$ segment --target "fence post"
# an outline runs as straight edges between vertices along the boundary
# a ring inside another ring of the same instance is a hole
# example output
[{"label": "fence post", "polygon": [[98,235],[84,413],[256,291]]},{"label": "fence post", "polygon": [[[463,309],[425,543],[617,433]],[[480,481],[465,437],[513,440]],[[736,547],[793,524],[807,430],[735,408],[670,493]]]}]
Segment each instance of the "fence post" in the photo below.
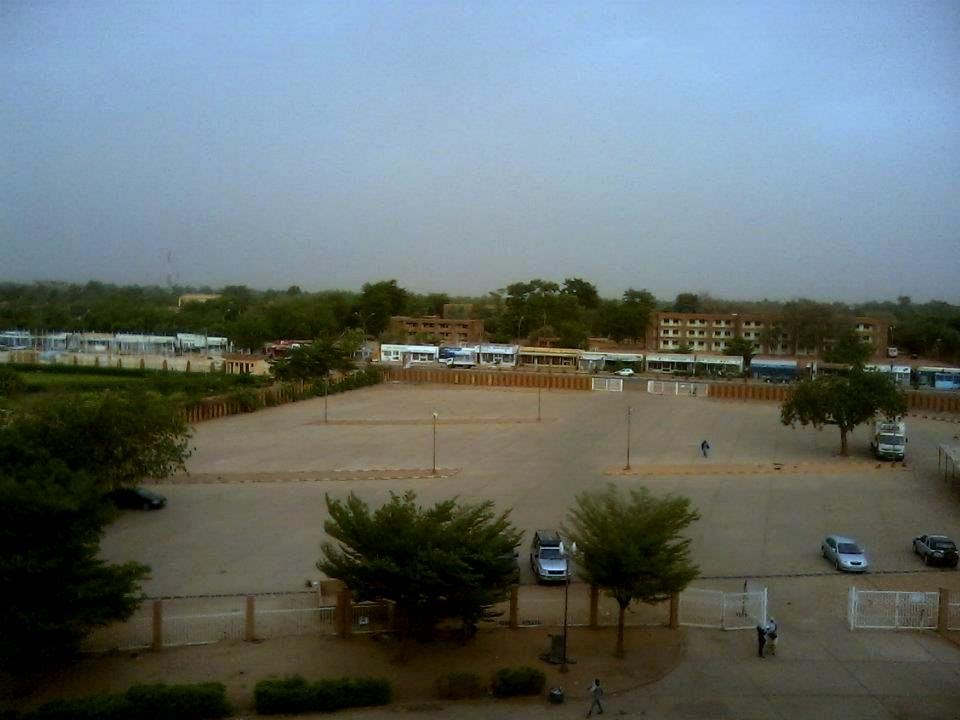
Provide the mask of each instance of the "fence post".
[{"label": "fence post", "polygon": [[848,593],[848,616],[849,630],[854,631],[856,624],[856,587],[851,587]]},{"label": "fence post", "polygon": [[513,630],[517,629],[518,625],[518,595],[519,589],[517,585],[513,585],[511,589],[509,608],[509,628]]},{"label": "fence post", "polygon": [[154,600],[152,610],[152,649],[156,651],[162,650],[163,646],[163,600]]},{"label": "fence post", "polygon": [[251,595],[246,596],[245,613],[245,641],[252,642],[255,640],[255,597]]},{"label": "fence post", "polygon": [[599,588],[595,585],[591,585],[590,590],[590,606],[589,627],[595,630],[598,626],[598,614]]},{"label": "fence post", "polygon": [[335,613],[336,613],[338,634],[343,637],[349,637],[352,633],[353,618],[352,617],[352,596],[351,591],[347,588],[343,588],[338,592]]},{"label": "fence post", "polygon": [[680,594],[675,592],[670,597],[669,620],[669,627],[672,629],[679,629],[679,612]]},{"label": "fence post", "polygon": [[951,593],[949,589],[943,588],[939,588],[939,603],[938,608],[937,631],[940,633],[946,633],[949,628],[949,619],[950,599]]}]

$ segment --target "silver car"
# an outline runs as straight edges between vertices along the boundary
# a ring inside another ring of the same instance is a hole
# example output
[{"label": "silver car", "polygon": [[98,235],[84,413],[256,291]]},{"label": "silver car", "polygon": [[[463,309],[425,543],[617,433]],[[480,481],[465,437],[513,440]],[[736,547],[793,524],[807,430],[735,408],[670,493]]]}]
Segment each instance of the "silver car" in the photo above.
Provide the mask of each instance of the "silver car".
[{"label": "silver car", "polygon": [[821,545],[821,555],[835,565],[836,570],[852,572],[864,572],[868,570],[869,564],[865,553],[858,543],[852,538],[836,535],[830,535],[825,538]]}]

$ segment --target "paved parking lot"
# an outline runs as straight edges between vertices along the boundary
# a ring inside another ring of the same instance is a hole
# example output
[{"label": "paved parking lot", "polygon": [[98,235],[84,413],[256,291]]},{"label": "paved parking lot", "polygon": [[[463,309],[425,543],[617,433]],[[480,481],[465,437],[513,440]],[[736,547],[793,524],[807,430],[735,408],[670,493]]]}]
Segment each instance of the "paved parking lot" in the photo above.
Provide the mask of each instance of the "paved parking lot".
[{"label": "paved parking lot", "polygon": [[[322,398],[198,425],[187,481],[163,486],[170,504],[157,513],[130,512],[110,528],[103,544],[105,556],[115,560],[138,559],[154,568],[146,589],[150,596],[295,590],[318,574],[314,567],[322,539],[326,492],[341,497],[352,491],[376,505],[391,493],[414,489],[424,503],[456,495],[468,501],[491,499],[530,537],[533,529],[561,524],[577,492],[609,482],[628,487],[644,484],[659,493],[675,492],[690,496],[704,518],[692,528],[693,550],[704,576],[733,578],[832,572],[816,551],[822,535],[831,532],[851,533],[867,546],[877,572],[914,571],[935,586],[944,573],[925,571],[909,549],[913,534],[936,531],[960,534],[959,496],[936,475],[936,445],[957,436],[960,426],[932,420],[911,420],[907,468],[872,462],[865,427],[851,437],[852,458],[837,458],[837,431],[782,427],[775,404],[730,402],[635,393],[543,392],[540,397],[542,421],[538,422],[536,390],[450,388],[393,384],[330,397],[326,425]],[[628,403],[631,407],[631,466],[637,474],[624,474]],[[432,412],[438,412],[436,452],[439,477],[430,477],[433,449]],[[708,460],[698,453],[702,438],[714,447]]]}]

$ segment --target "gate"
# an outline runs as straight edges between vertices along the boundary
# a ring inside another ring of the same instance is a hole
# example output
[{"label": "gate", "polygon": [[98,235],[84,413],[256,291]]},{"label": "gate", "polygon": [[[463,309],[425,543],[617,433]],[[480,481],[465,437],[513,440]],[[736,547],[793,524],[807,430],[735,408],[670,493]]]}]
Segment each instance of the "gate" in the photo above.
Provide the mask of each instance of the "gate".
[{"label": "gate", "polygon": [[623,392],[623,380],[619,378],[613,378],[591,377],[591,389],[595,391],[602,391]]},{"label": "gate", "polygon": [[689,588],[680,593],[679,620],[681,625],[732,630],[752,629],[767,622],[767,591],[765,587],[745,592],[733,593],[695,588]]},{"label": "gate", "polygon": [[936,629],[939,609],[939,592],[913,592],[861,590],[851,586],[848,599],[848,621],[850,629]]},{"label": "gate", "polygon": [[705,383],[668,381],[648,380],[647,385],[647,390],[648,394],[698,396],[705,397],[709,395],[709,385]]}]

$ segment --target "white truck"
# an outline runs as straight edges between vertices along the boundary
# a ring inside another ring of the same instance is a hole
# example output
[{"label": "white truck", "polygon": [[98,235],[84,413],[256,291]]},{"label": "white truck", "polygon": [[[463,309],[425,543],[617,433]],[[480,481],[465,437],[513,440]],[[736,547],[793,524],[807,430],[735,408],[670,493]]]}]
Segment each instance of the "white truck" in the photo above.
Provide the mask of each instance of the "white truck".
[{"label": "white truck", "polygon": [[887,420],[876,420],[873,435],[871,442],[871,448],[877,458],[901,461],[905,458],[905,447],[907,442],[906,433],[906,424],[898,419],[893,421]]}]

